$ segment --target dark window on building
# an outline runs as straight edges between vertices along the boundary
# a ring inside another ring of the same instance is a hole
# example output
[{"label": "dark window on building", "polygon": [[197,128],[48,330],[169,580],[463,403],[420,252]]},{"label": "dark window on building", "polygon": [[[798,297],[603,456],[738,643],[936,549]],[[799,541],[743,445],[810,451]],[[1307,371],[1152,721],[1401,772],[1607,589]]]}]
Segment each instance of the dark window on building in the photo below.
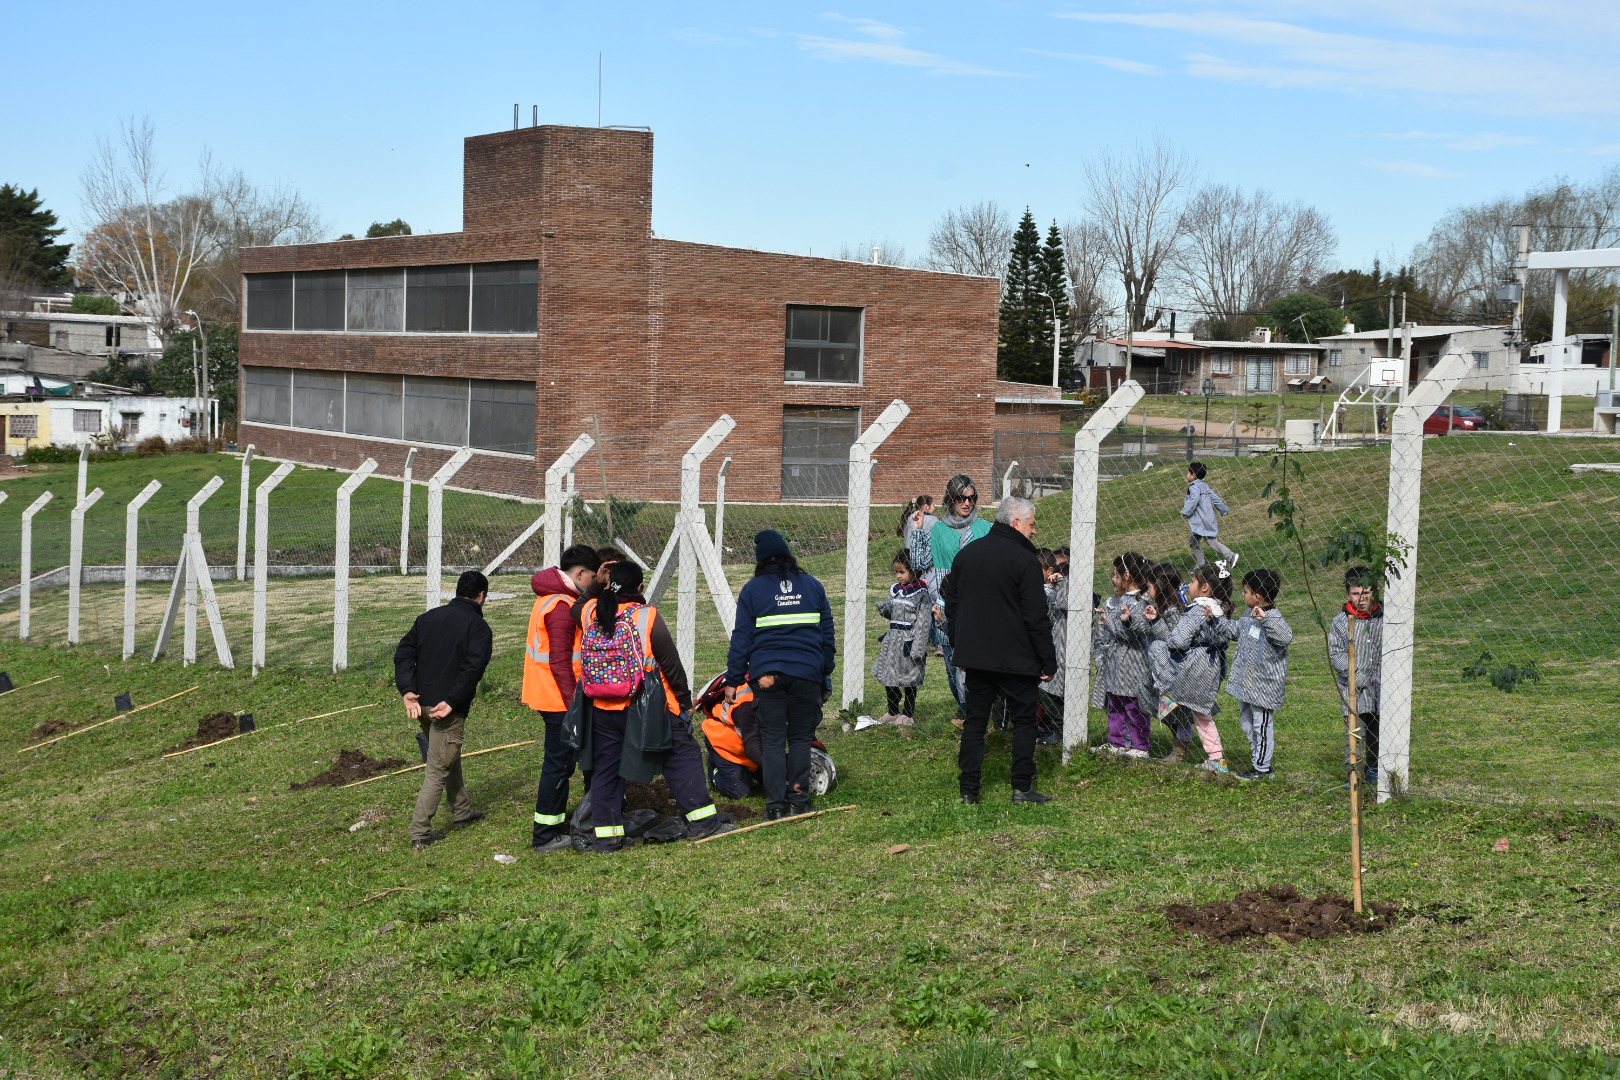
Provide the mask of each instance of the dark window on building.
[{"label": "dark window on building", "polygon": [[469,323],[469,267],[465,265],[453,266],[413,267],[407,271],[406,330],[413,332],[467,332]]},{"label": "dark window on building", "polygon": [[536,417],[535,384],[510,381],[472,380],[470,398],[469,445],[483,449],[530,455],[534,453]]},{"label": "dark window on building", "polygon": [[243,419],[247,421],[289,426],[291,422],[291,373],[289,369],[256,367],[248,366],[243,369],[244,388]]},{"label": "dark window on building", "polygon": [[403,439],[412,442],[425,442],[456,446],[467,445],[468,394],[468,380],[462,379],[404,376]]},{"label": "dark window on building", "polygon": [[785,376],[788,381],[859,383],[861,377],[862,308],[788,306],[787,313]]},{"label": "dark window on building", "polygon": [[295,276],[294,328],[299,330],[340,331],[345,330],[345,270],[298,272]]},{"label": "dark window on building", "polygon": [[395,439],[402,438],[402,376],[351,373],[346,376],[345,429],[348,433]]},{"label": "dark window on building", "polygon": [[316,430],[343,431],[343,407],[344,377],[341,372],[294,370],[293,376],[292,411],[291,426]]},{"label": "dark window on building", "polygon": [[246,327],[250,329],[273,330],[292,330],[293,274],[289,272],[245,275],[247,296]]},{"label": "dark window on building", "polygon": [[537,328],[538,284],[538,263],[533,261],[475,264],[472,268],[473,295],[472,300],[472,331],[476,333],[535,333]]},{"label": "dark window on building", "polygon": [[850,449],[860,433],[860,410],[856,408],[801,406],[785,406],[783,418],[782,481],[782,497],[786,499],[840,499],[847,496],[848,462]]},{"label": "dark window on building", "polygon": [[404,329],[404,269],[382,270],[348,270],[347,327],[349,331],[399,332]]}]

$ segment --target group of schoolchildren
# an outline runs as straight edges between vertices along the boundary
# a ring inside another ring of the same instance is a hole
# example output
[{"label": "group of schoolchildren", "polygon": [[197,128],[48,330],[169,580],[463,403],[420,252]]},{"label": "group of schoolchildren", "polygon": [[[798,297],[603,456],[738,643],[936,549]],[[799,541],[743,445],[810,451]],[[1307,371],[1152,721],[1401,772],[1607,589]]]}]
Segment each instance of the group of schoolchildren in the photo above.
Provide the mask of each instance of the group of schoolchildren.
[{"label": "group of schoolchildren", "polygon": [[[1219,520],[1231,510],[1209,484],[1204,463],[1190,462],[1182,514],[1187,521],[1194,569],[1184,582],[1179,567],[1128,550],[1112,560],[1112,597],[1094,595],[1092,706],[1106,711],[1108,737],[1091,752],[1148,759],[1152,721],[1156,718],[1168,726],[1172,746],[1161,762],[1186,763],[1196,742],[1204,754],[1203,769],[1253,782],[1273,775],[1276,715],[1285,702],[1289,651],[1295,633],[1277,606],[1282,580],[1276,569],[1253,569],[1235,579],[1239,555],[1219,541]],[[922,495],[903,509],[899,533],[909,541],[893,558],[895,582],[876,610],[887,624],[871,674],[886,688],[888,713],[878,722],[913,726],[917,688],[923,683],[930,644],[940,642],[941,613],[934,589],[914,568],[915,536],[936,524],[931,496]],[[1346,602],[1329,627],[1329,655],[1347,715],[1350,641],[1355,640],[1357,688],[1354,698],[1364,739],[1367,783],[1377,781],[1379,679],[1383,621],[1371,571],[1358,565],[1345,573]],[[1042,743],[1059,743],[1062,720],[1068,608],[1068,549],[1039,549],[1058,664],[1056,677],[1042,684],[1037,723]],[[1246,769],[1230,766],[1216,723],[1222,688],[1235,701],[1250,753]],[[958,701],[956,675],[946,654],[947,676]],[[1211,564],[1204,556],[1206,544],[1222,557]],[[1241,584],[1242,609],[1234,603]]]}]

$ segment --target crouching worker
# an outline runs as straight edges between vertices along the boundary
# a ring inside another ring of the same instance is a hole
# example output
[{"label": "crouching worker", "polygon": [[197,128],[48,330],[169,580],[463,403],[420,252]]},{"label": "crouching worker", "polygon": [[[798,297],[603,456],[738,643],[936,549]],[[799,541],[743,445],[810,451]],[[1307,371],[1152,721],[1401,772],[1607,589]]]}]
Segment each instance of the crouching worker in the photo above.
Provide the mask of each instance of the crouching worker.
[{"label": "crouching worker", "polygon": [[684,817],[685,837],[697,839],[736,828],[720,816],[708,794],[699,748],[691,732],[691,692],[674,643],[665,621],[640,593],[644,572],[632,561],[615,564],[600,597],[588,600],[581,608],[581,690],[588,702],[589,759],[594,763],[590,794],[595,851],[619,851],[625,844],[623,809],[626,781],[649,783],[662,772]]},{"label": "crouching worker", "polygon": [[[695,715],[702,717],[702,731],[709,748],[707,778],[712,789],[727,798],[737,799],[749,797],[764,785],[760,764],[764,759],[763,741],[753,689],[747,682],[735,688],[730,702],[725,699],[725,676],[723,672],[711,681],[695,701]],[[809,790],[814,797],[827,794],[836,789],[838,778],[833,760],[820,740],[812,739],[810,750],[810,771]]]}]

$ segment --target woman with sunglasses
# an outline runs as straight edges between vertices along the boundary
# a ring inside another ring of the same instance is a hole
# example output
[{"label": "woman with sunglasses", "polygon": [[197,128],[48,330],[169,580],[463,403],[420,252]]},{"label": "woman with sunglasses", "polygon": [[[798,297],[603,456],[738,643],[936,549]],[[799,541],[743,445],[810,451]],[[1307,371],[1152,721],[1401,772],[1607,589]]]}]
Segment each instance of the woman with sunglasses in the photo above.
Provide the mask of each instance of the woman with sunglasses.
[{"label": "woman with sunglasses", "polygon": [[964,546],[984,536],[990,531],[991,523],[978,517],[978,493],[973,480],[965,474],[957,474],[947,482],[943,504],[938,509],[939,520],[927,532],[913,531],[907,538],[915,571],[928,585],[934,597],[936,621],[935,643],[940,645],[945,658],[948,683],[958,705],[957,726],[962,727],[964,699],[959,673],[952,662],[953,651],[947,631],[948,612],[944,611],[940,590],[957,555]]}]

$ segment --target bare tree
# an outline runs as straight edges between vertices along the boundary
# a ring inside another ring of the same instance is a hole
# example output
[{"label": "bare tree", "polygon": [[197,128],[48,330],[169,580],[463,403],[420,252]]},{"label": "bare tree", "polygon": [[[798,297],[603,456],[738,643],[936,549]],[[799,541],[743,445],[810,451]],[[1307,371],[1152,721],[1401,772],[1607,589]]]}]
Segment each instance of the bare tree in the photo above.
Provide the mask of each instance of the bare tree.
[{"label": "bare tree", "polygon": [[1106,244],[1099,229],[1094,223],[1072,220],[1063,227],[1067,271],[1072,295],[1070,314],[1074,337],[1078,340],[1090,335],[1102,335],[1106,332],[1105,318],[1113,306],[1108,291],[1109,263]]},{"label": "bare tree", "polygon": [[911,268],[917,264],[908,255],[905,245],[886,236],[874,237],[863,243],[845,243],[830,257],[841,260]]},{"label": "bare tree", "polygon": [[1158,311],[1149,319],[1149,309],[1161,277],[1170,265],[1183,234],[1181,202],[1183,191],[1194,179],[1194,167],[1184,153],[1162,141],[1138,147],[1128,156],[1106,154],[1089,162],[1086,168],[1088,195],[1086,206],[1088,223],[1094,226],[1112,272],[1119,278],[1123,290],[1126,315],[1135,330],[1148,329],[1158,321]]},{"label": "bare tree", "polygon": [[234,322],[239,315],[240,247],[306,243],[321,239],[328,231],[315,208],[293,189],[281,186],[265,191],[254,186],[240,170],[221,176],[216,185],[213,216],[216,232],[215,250],[205,264],[206,275],[194,282],[193,308],[217,322]]},{"label": "bare tree", "polygon": [[1219,336],[1240,336],[1252,328],[1253,316],[1278,297],[1304,288],[1324,272],[1337,247],[1337,237],[1326,214],[1301,202],[1285,203],[1263,189],[1246,195],[1240,187],[1212,183],[1201,188],[1187,203],[1182,218],[1184,238],[1174,262],[1174,280],[1184,299],[1217,326],[1223,326]]},{"label": "bare tree", "polygon": [[1001,278],[1005,273],[1014,235],[1013,221],[1009,212],[993,201],[987,200],[946,211],[932,228],[923,265],[928,268],[956,273]]}]

